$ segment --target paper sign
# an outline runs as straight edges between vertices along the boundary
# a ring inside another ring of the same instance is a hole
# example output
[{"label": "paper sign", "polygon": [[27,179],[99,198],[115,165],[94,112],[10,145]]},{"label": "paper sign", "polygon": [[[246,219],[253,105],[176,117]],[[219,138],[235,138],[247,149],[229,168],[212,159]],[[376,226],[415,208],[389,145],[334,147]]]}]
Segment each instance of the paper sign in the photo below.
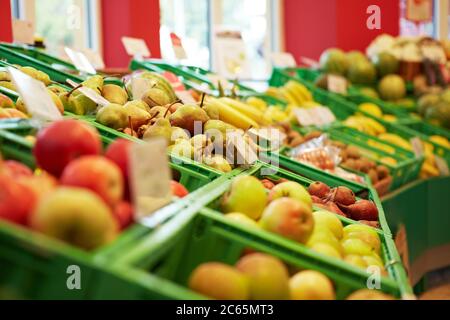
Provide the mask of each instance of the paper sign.
[{"label": "paper sign", "polygon": [[77,51],[70,49],[72,48],[64,47],[65,51],[68,56],[77,70],[83,73],[92,74],[96,74],[96,70],[85,55],[84,53]]},{"label": "paper sign", "polygon": [[182,104],[196,104],[197,102],[189,91],[176,91],[176,94],[179,99],[184,103]]},{"label": "paper sign", "polygon": [[437,166],[441,176],[446,176],[450,175],[450,173],[448,165],[446,161],[442,158],[438,156],[435,156],[436,166]]},{"label": "paper sign", "polygon": [[300,125],[305,126],[322,126],[327,125],[332,123],[337,120],[331,110],[322,106],[318,106],[320,107],[316,107],[309,109],[299,109],[301,108],[294,109],[294,112]]},{"label": "paper sign", "polygon": [[48,92],[48,90],[42,82],[36,80],[22,72],[12,67],[8,67],[8,72],[10,73],[12,81],[23,100],[26,106],[27,110],[32,116],[32,118],[43,122],[49,122],[63,119],[61,113],[53,101]]},{"label": "paper sign", "polygon": [[331,74],[327,76],[328,87],[328,91],[340,94],[346,94],[347,92],[347,81],[344,77]]},{"label": "paper sign", "polygon": [[248,133],[253,140],[256,141],[262,139],[267,141],[270,142],[270,146],[271,148],[275,148],[280,147],[287,137],[287,135],[279,130],[280,129],[272,128],[266,128],[258,129],[252,128],[252,129],[248,131]]},{"label": "paper sign", "polygon": [[293,68],[297,66],[297,64],[294,57],[291,53],[284,52],[280,52],[278,53],[272,53],[272,62],[275,67],[286,68]]},{"label": "paper sign", "polygon": [[406,19],[412,21],[419,23],[424,22],[432,21],[433,13],[433,0],[407,0],[406,5]]},{"label": "paper sign", "polygon": [[217,65],[216,69],[218,74],[226,78],[233,79],[238,77],[243,78],[250,78],[251,76],[250,67],[246,51],[246,46],[240,33],[226,32],[217,33],[213,43],[215,58]]},{"label": "paper sign", "polygon": [[182,60],[187,59],[187,55],[185,50],[183,46],[181,38],[179,38],[176,34],[172,32],[170,35],[171,40],[175,55],[175,56],[178,60]]},{"label": "paper sign", "polygon": [[136,78],[132,78],[131,83],[132,95],[133,99],[141,99],[144,94],[151,88],[155,85],[155,82],[152,80],[144,78],[134,77]]},{"label": "paper sign", "polygon": [[236,132],[227,132],[226,138],[227,142],[227,158],[230,163],[236,163],[239,165],[251,165],[255,163],[258,159],[258,157],[253,148],[245,139],[243,133],[234,131]]},{"label": "paper sign", "polygon": [[139,219],[149,215],[168,204],[172,201],[171,182],[171,173],[168,162],[168,157],[166,152],[167,146],[167,142],[162,138],[154,138],[142,143],[136,143],[132,146],[130,154],[130,184],[134,201],[136,218]]},{"label": "paper sign", "polygon": [[27,44],[34,44],[34,26],[32,22],[31,21],[21,20],[13,20],[13,36],[14,42],[18,43]]},{"label": "paper sign", "polygon": [[137,56],[147,58],[151,56],[151,54],[145,41],[142,39],[127,37],[122,37],[122,42],[129,56]]},{"label": "paper sign", "polygon": [[96,70],[105,68],[105,64],[103,59],[99,53],[98,52],[88,48],[85,48],[81,50],[81,51],[87,58],[92,65]]},{"label": "paper sign", "polygon": [[421,139],[417,137],[413,138],[411,138],[410,141],[411,144],[416,157],[422,157],[424,154],[424,148],[423,143]]},{"label": "paper sign", "polygon": [[[80,87],[78,90],[84,95],[97,104],[97,105],[101,106],[105,106],[109,104],[110,104],[110,102],[102,96],[92,89],[87,87]],[[78,84],[72,80],[68,79],[67,82],[74,88],[78,86]]]}]

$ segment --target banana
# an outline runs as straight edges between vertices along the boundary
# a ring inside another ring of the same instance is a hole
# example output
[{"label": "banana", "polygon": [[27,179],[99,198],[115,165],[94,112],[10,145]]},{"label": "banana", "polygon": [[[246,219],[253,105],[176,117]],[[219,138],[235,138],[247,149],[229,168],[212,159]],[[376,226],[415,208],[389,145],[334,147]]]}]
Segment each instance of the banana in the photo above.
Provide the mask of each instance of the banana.
[{"label": "banana", "polygon": [[370,131],[375,133],[372,135],[378,136],[379,134],[383,134],[386,133],[386,128],[378,122],[371,118],[365,117],[360,117],[360,118],[364,125],[368,127],[368,129],[372,129]]},{"label": "banana", "polygon": [[265,116],[263,112],[252,106],[233,99],[224,97],[219,99],[222,102],[228,105],[232,108],[241,113],[245,115],[254,121],[264,126],[270,125],[271,123],[270,119],[269,119]]},{"label": "banana", "polygon": [[238,111],[234,109],[227,104],[215,98],[211,98],[209,101],[219,109],[219,119],[234,126],[241,129],[246,130],[250,129],[251,127],[255,128],[259,128],[258,124],[250,118]]},{"label": "banana", "polygon": [[397,135],[395,134],[385,133],[380,135],[379,134],[378,138],[384,141],[391,143],[409,151],[413,151],[411,144],[409,142]]},{"label": "banana", "polygon": [[421,170],[421,173],[425,174],[428,177],[439,177],[440,175],[439,170],[435,167],[427,163],[424,163]]},{"label": "banana", "polygon": [[299,105],[299,101],[284,87],[282,87],[281,89],[280,87],[280,92],[284,97],[285,100],[290,104]]},{"label": "banana", "polygon": [[450,143],[447,138],[446,138],[442,136],[434,135],[435,136],[431,136],[429,139],[436,144],[437,144],[450,149]]},{"label": "banana", "polygon": [[304,98],[304,100],[309,101],[313,101],[313,97],[311,92],[302,84],[296,81],[290,81],[290,86],[300,93]]},{"label": "banana", "polygon": [[270,87],[266,90],[265,94],[266,94],[273,97],[278,99],[285,100],[285,98],[280,92],[279,88],[271,87]]},{"label": "banana", "polygon": [[390,154],[395,154],[395,148],[392,147],[374,140],[368,140],[368,145],[375,148],[379,148],[378,149]]},{"label": "banana", "polygon": [[268,108],[268,107],[267,103],[263,100],[259,98],[255,97],[249,97],[246,101],[247,104],[252,106],[263,112],[265,112]]},{"label": "banana", "polygon": [[295,99],[298,105],[300,105],[305,102],[308,101],[306,96],[300,91],[297,89],[292,81],[289,81],[284,87],[287,91],[291,93],[291,94]]}]

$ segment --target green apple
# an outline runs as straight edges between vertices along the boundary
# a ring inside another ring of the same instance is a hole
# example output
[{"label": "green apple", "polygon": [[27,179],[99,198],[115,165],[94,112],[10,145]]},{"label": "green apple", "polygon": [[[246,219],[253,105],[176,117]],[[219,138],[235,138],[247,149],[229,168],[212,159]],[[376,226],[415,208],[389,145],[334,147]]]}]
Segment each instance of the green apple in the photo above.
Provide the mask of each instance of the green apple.
[{"label": "green apple", "polygon": [[304,203],[310,207],[312,207],[312,200],[310,195],[304,187],[298,183],[290,181],[284,182],[277,185],[272,189],[269,195],[269,203],[277,199],[285,197],[295,199],[300,201]]},{"label": "green apple", "polygon": [[31,218],[30,224],[31,228],[49,236],[56,238],[73,245],[89,250],[91,250],[107,244],[116,238],[119,230],[118,224],[111,211],[101,198],[94,193],[86,189],[64,187],[58,189],[44,198],[39,204]]},{"label": "green apple", "polygon": [[342,247],[339,241],[335,236],[329,229],[321,227],[317,228],[315,228],[314,231],[308,241],[306,245],[310,248],[319,243],[322,244],[326,244],[334,248],[342,256],[344,252]]},{"label": "green apple", "polygon": [[253,220],[258,220],[261,216],[267,204],[267,194],[263,184],[256,178],[252,176],[243,176],[233,180],[230,190],[222,197],[222,209],[223,213],[229,213],[238,212],[246,215]]},{"label": "green apple", "polygon": [[225,216],[228,220],[233,221],[244,226],[256,228],[260,228],[257,222],[253,220],[247,216],[241,213],[228,213],[230,214],[226,214]]},{"label": "green apple", "polygon": [[341,238],[342,240],[343,232],[343,227],[342,223],[336,215],[332,213],[325,211],[317,211],[313,213],[316,227],[317,226],[323,226],[327,228],[331,231],[332,231],[336,238],[340,240]]},{"label": "green apple", "polygon": [[356,231],[354,232],[346,233],[344,240],[345,239],[359,239],[363,241],[369,245],[375,252],[379,254],[381,251],[381,243],[380,239],[378,235],[370,232],[364,231]]},{"label": "green apple", "polygon": [[364,259],[361,256],[357,255],[351,254],[346,256],[345,255],[344,261],[353,266],[364,269],[364,271],[367,267],[367,264]]},{"label": "green apple", "polygon": [[365,242],[359,239],[347,239],[342,242],[342,246],[346,255],[358,255],[363,256],[370,255],[373,253],[373,249]]},{"label": "green apple", "polygon": [[338,259],[342,259],[342,257],[340,253],[332,246],[328,244],[324,243],[315,243],[309,248],[312,250],[316,252],[326,256],[331,257]]}]

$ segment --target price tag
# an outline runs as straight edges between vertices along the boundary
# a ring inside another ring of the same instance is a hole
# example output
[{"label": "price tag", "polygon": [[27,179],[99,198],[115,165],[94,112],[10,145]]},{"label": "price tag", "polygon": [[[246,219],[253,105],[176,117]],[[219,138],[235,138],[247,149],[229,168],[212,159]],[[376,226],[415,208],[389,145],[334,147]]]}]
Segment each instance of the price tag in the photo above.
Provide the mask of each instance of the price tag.
[{"label": "price tag", "polygon": [[332,123],[337,120],[334,115],[329,108],[321,106],[308,109],[295,109],[294,111],[298,121],[300,125],[305,126],[322,126],[327,125]]},{"label": "price tag", "polygon": [[438,156],[435,156],[436,166],[437,166],[441,176],[446,176],[450,175],[450,173],[448,165],[446,161],[442,158]]},{"label": "price tag", "polygon": [[[84,95],[94,102],[98,105],[101,106],[105,106],[110,104],[110,102],[102,96],[92,89],[87,87],[80,87],[78,90]],[[78,86],[79,85],[75,82],[67,78],[67,82],[74,88]]]},{"label": "price tag", "polygon": [[342,94],[346,94],[347,92],[347,81],[344,77],[330,74],[327,78],[328,86],[328,90],[335,93]]},{"label": "price tag", "polygon": [[62,119],[62,115],[53,101],[46,88],[42,82],[36,80],[22,72],[12,67],[8,67],[8,72],[10,73],[13,84],[16,86],[17,90],[24,101],[28,112],[31,114],[34,119],[44,122],[50,122]]},{"label": "price tag", "polygon": [[172,201],[172,195],[170,182],[172,178],[166,151],[167,147],[167,142],[161,138],[156,138],[148,140],[144,143],[136,143],[132,146],[130,154],[130,184],[136,209],[135,212],[137,220],[149,215],[168,204]]},{"label": "price tag", "polygon": [[127,37],[122,37],[122,42],[128,55],[133,56],[137,56],[145,58],[147,58],[151,56],[150,50],[148,48],[146,42],[142,39]]},{"label": "price tag", "polygon": [[179,99],[184,103],[182,104],[196,104],[197,102],[194,98],[190,92],[185,90],[186,91],[176,91],[176,94]]},{"label": "price tag", "polygon": [[243,132],[237,131],[232,132],[227,132],[226,138],[227,140],[227,158],[230,163],[236,163],[239,165],[251,165],[255,163],[258,159],[258,157],[253,148],[244,138]]},{"label": "price tag", "polygon": [[98,52],[88,48],[85,48],[81,50],[87,58],[92,65],[96,70],[105,68],[105,64],[103,59],[99,53]]},{"label": "price tag", "polygon": [[65,47],[64,49],[66,53],[78,71],[89,74],[96,74],[96,70],[95,69],[84,54],[84,53],[77,51],[70,49],[72,48]]},{"label": "price tag", "polygon": [[297,66],[297,65],[296,61],[294,57],[291,53],[284,52],[281,52],[277,53],[272,53],[272,62],[275,67],[286,68],[293,68]]},{"label": "price tag", "polygon": [[253,140],[256,141],[262,139],[266,141],[270,142],[270,147],[272,148],[276,148],[282,145],[283,141],[287,138],[287,135],[279,130],[280,129],[272,128],[268,128],[256,129],[254,128],[250,130],[249,129],[248,133]]},{"label": "price tag", "polygon": [[132,78],[131,82],[132,94],[133,99],[141,99],[144,94],[151,88],[155,85],[155,82],[152,80],[144,78],[134,77],[136,78]]},{"label": "price tag", "polygon": [[421,139],[417,137],[409,139],[412,146],[413,150],[415,154],[418,158],[423,156],[425,152],[424,153],[424,148],[423,143]]},{"label": "price tag", "polygon": [[13,36],[14,42],[18,43],[27,44],[34,44],[34,26],[32,22],[31,21],[21,20],[13,20]]},{"label": "price tag", "polygon": [[171,40],[175,55],[175,56],[178,60],[182,60],[187,59],[187,55],[182,42],[181,38],[176,35],[176,34],[172,32],[170,35]]}]

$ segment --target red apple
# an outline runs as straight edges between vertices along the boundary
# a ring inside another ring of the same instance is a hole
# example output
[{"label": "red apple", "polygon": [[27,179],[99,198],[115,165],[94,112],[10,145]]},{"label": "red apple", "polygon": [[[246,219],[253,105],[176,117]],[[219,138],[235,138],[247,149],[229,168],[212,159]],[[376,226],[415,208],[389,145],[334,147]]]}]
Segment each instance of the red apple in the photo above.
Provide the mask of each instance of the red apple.
[{"label": "red apple", "polygon": [[132,205],[128,202],[124,201],[121,201],[114,209],[113,214],[116,219],[118,222],[121,231],[122,230],[126,229],[129,225],[131,225],[133,221],[133,209]]},{"label": "red apple", "polygon": [[92,127],[80,121],[74,120],[62,120],[52,124],[38,133],[36,143],[33,151],[38,165],[43,169],[55,176],[59,177],[67,165],[73,160],[84,155],[97,155],[101,153],[102,148],[100,138],[97,131]]},{"label": "red apple", "polygon": [[89,189],[98,194],[110,207],[114,207],[123,199],[124,185],[123,178],[120,169],[115,163],[104,157],[100,156],[84,156],[71,162],[64,170],[60,181],[62,185]]},{"label": "red apple", "polygon": [[32,190],[27,186],[17,182],[13,177],[6,175],[2,175],[0,178],[0,218],[17,224],[26,225],[28,218],[28,216],[32,211],[36,203],[36,197]]},{"label": "red apple", "polygon": [[4,168],[5,169],[7,174],[13,177],[32,176],[33,172],[30,168],[23,164],[19,162],[12,160],[8,160],[3,162]]},{"label": "red apple", "polygon": [[130,147],[132,146],[133,142],[129,140],[123,139],[117,139],[111,144],[110,144],[105,153],[105,157],[114,162],[120,169],[123,175],[123,177],[127,182],[129,175],[128,165],[129,153]]},{"label": "red apple", "polygon": [[177,197],[182,198],[183,198],[189,194],[188,190],[181,184],[175,181],[171,181],[171,184],[172,194]]},{"label": "red apple", "polygon": [[55,190],[58,184],[57,179],[45,172],[42,172],[38,175],[24,176],[19,177],[17,181],[21,184],[29,188],[34,194],[37,200],[39,200],[43,197],[49,194]]}]

